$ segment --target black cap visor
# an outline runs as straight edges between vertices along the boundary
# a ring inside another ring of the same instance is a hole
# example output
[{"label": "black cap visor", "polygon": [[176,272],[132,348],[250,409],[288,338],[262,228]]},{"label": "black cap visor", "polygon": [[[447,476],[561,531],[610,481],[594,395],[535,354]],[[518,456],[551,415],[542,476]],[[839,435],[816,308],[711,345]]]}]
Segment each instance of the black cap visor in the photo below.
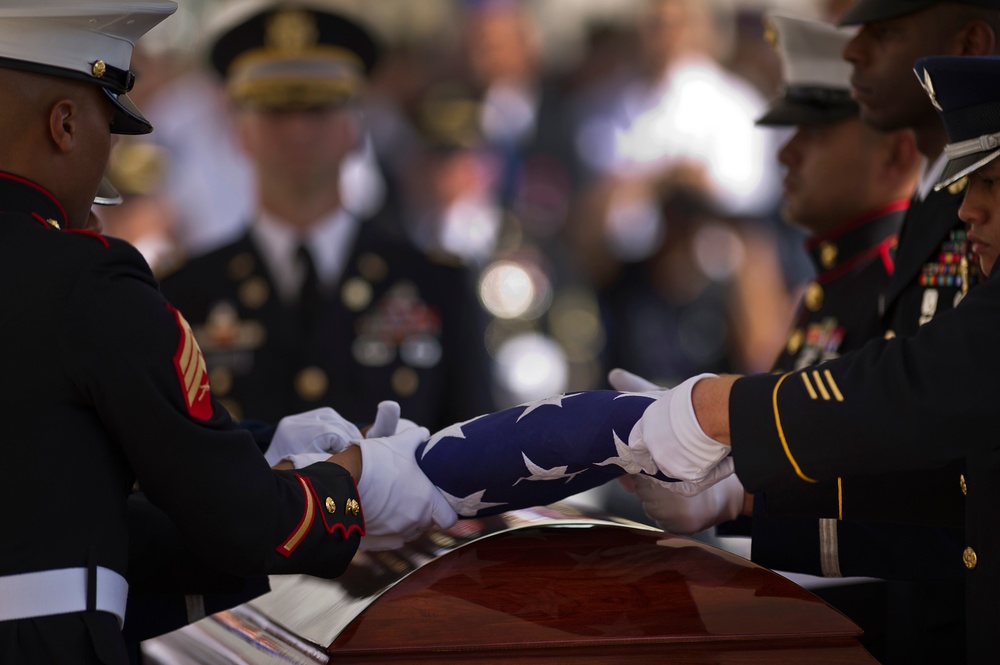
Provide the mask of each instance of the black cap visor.
[{"label": "black cap visor", "polygon": [[772,103],[766,112],[755,123],[760,126],[797,126],[827,124],[831,124],[858,116],[859,109],[856,103],[849,100],[833,104],[814,103],[782,97]]},{"label": "black cap visor", "polygon": [[972,173],[1000,157],[1000,149],[979,152],[952,159],[947,163],[941,178],[934,188],[936,192],[949,186],[967,175]]},{"label": "black cap visor", "polygon": [[115,107],[115,114],[110,128],[111,134],[136,135],[148,134],[153,130],[152,126],[126,94],[120,94],[108,88],[101,88]]},{"label": "black cap visor", "polygon": [[123,201],[122,195],[106,176],[102,180],[97,193],[94,199],[93,203],[97,205],[110,206],[120,205]]},{"label": "black cap visor", "polygon": [[838,24],[844,26],[861,25],[886,20],[913,13],[936,4],[933,0],[857,0],[853,6],[842,16]]}]

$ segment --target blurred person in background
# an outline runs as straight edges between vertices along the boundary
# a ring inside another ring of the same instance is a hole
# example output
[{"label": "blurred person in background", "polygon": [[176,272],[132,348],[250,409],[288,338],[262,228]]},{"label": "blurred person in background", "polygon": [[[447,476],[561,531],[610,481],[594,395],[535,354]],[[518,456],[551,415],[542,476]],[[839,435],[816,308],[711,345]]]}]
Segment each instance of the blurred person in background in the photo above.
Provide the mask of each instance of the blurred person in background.
[{"label": "blurred person in background", "polygon": [[[573,232],[580,256],[593,280],[613,301],[605,319],[610,344],[607,368],[615,366],[615,359],[648,368],[667,383],[685,376],[695,367],[765,368],[778,351],[793,308],[793,282],[801,281],[801,274],[790,280],[776,240],[777,172],[771,156],[772,137],[753,126],[765,102],[749,83],[726,71],[714,57],[720,43],[713,30],[715,17],[711,4],[681,0],[649,0],[638,17],[639,60],[631,75],[613,77],[602,93],[589,92],[574,141],[581,161],[593,175],[579,202]],[[655,327],[665,340],[686,336],[689,341],[648,359],[649,345],[637,344],[636,335],[656,336]],[[686,309],[692,317],[682,323],[679,309]],[[711,220],[725,220],[721,225],[704,225]],[[701,253],[695,252],[694,239],[699,238]],[[708,235],[696,233],[703,225]]]},{"label": "blurred person in background", "polygon": [[490,410],[489,371],[479,319],[467,273],[450,262],[434,262],[386,230],[393,220],[357,218],[344,204],[348,193],[340,181],[343,163],[363,140],[363,123],[356,104],[379,50],[369,30],[360,23],[319,3],[252,2],[232,4],[217,20],[210,57],[236,107],[238,136],[255,169],[257,210],[249,230],[238,240],[190,262],[163,280],[163,292],[188,317],[203,350],[215,390],[234,414],[271,421],[278,415],[332,404],[348,419],[360,420],[383,399],[398,400],[406,417],[435,429]]}]

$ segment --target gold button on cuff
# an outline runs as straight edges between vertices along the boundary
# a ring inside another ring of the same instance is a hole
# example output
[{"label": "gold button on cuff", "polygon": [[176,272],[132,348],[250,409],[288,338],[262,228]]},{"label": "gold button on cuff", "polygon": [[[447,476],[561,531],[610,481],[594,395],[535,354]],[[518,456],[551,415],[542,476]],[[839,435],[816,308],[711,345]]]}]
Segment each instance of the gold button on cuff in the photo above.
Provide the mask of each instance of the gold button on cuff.
[{"label": "gold button on cuff", "polygon": [[354,516],[358,515],[360,511],[360,506],[358,502],[354,499],[348,499],[346,502],[346,511],[350,514]]},{"label": "gold button on cuff", "polygon": [[332,514],[336,512],[336,503],[331,497],[327,497],[325,501],[325,507],[328,513]]},{"label": "gold button on cuff", "polygon": [[967,484],[963,474],[961,475],[960,476],[960,487],[963,495],[967,495]]},{"label": "gold button on cuff", "polygon": [[977,556],[974,550],[970,547],[966,547],[963,553],[963,561],[966,568],[970,570],[974,569],[977,565]]}]

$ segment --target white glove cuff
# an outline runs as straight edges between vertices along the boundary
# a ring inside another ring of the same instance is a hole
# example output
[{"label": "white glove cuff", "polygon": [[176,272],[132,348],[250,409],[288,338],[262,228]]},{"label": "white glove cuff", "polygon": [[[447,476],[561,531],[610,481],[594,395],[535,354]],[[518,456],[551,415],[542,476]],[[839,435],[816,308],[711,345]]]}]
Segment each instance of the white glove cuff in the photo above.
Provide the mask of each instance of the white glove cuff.
[{"label": "white glove cuff", "polygon": [[705,373],[688,379],[652,403],[645,411],[637,424],[640,429],[639,435],[659,468],[663,473],[679,480],[690,481],[701,481],[730,452],[730,448],[714,440],[703,431],[695,414],[692,401],[692,392],[695,384],[705,378],[714,378],[718,375]]}]

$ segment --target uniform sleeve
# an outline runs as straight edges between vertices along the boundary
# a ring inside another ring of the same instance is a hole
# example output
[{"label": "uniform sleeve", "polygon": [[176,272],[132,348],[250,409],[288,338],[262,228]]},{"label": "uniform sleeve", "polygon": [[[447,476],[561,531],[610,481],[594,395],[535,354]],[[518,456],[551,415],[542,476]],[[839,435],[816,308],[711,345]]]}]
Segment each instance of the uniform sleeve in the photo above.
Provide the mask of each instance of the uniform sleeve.
[{"label": "uniform sleeve", "polygon": [[175,523],[190,548],[215,567],[242,575],[295,572],[331,577],[339,575],[349,562],[365,529],[353,479],[344,468],[323,462],[298,471],[272,472],[249,432],[235,429],[228,413],[212,399],[205,364],[186,320],[162,298],[144,261],[130,246],[112,241],[80,275],[73,289],[61,345],[68,373],[80,392],[81,407],[92,410],[114,443],[119,445],[145,494]]},{"label": "uniform sleeve", "polygon": [[1000,280],[990,280],[971,292],[955,310],[943,313],[921,328],[915,337],[872,341],[860,350],[824,364],[780,376],[764,375],[742,378],[733,385],[729,408],[736,471],[747,489],[754,492],[776,483],[806,483],[833,482],[839,476],[933,467],[963,458],[972,451],[994,445],[996,426],[995,397],[990,385],[1000,369],[996,338],[1000,325]]}]

